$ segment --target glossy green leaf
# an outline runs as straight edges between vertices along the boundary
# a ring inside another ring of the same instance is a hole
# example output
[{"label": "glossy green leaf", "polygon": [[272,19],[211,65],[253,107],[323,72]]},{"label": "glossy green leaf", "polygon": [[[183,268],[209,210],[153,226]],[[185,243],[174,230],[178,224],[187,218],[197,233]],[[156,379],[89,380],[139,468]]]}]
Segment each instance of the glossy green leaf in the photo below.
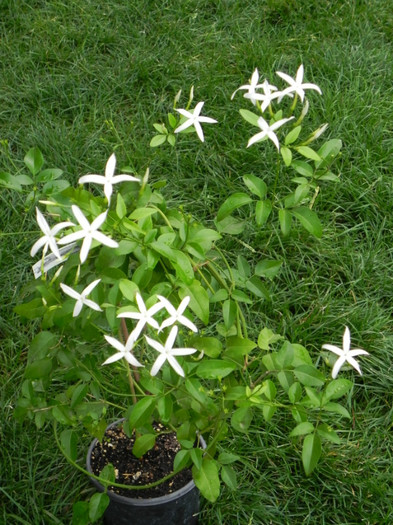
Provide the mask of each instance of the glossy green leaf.
[{"label": "glossy green leaf", "polygon": [[127,279],[121,279],[119,282],[119,288],[123,296],[127,299],[132,302],[134,302],[136,294],[139,290],[137,284],[134,283],[134,282]]},{"label": "glossy green leaf", "polygon": [[314,171],[311,165],[303,161],[294,160],[293,162],[292,160],[292,167],[301,175],[307,178],[312,178],[314,173]]},{"label": "glossy green leaf", "polygon": [[77,457],[77,436],[74,430],[70,429],[67,429],[61,432],[60,438],[60,442],[66,456],[73,461],[75,461]]},{"label": "glossy green leaf", "polygon": [[255,126],[258,126],[258,121],[260,117],[252,112],[248,110],[242,109],[240,109],[239,112],[243,119],[247,121],[249,123]]},{"label": "glossy green leaf", "polygon": [[264,277],[271,279],[275,277],[279,272],[283,263],[277,260],[264,260],[259,262],[258,262],[255,268],[255,274],[259,276]]},{"label": "glossy green leaf", "polygon": [[153,137],[150,142],[150,147],[157,147],[163,144],[167,139],[167,135],[165,134],[158,134]]},{"label": "glossy green leaf", "polygon": [[10,174],[5,172],[1,172],[0,175],[0,185],[12,190],[20,191],[22,190],[22,186],[21,184],[16,177]]},{"label": "glossy green leaf", "polygon": [[351,389],[353,385],[352,381],[342,378],[338,379],[335,379],[328,383],[323,394],[323,398],[324,402],[333,399],[337,399],[341,397],[347,393]]},{"label": "glossy green leaf", "polygon": [[246,288],[251,292],[258,297],[263,298],[267,300],[270,300],[270,295],[268,290],[264,284],[258,276],[254,275],[253,277],[246,282]]},{"label": "glossy green leaf", "polygon": [[270,345],[273,344],[283,338],[283,336],[274,333],[273,331],[266,327],[264,327],[260,332],[258,338],[258,347],[264,350],[268,350],[270,349]]},{"label": "glossy green leaf", "polygon": [[299,424],[289,433],[290,437],[300,436],[310,434],[314,431],[314,427],[312,423],[308,422],[303,422]]},{"label": "glossy green leaf", "polygon": [[305,472],[307,476],[310,475],[315,468],[319,460],[321,453],[321,442],[318,434],[313,433],[306,436],[303,443],[302,454],[302,461]]},{"label": "glossy green leaf", "polygon": [[291,165],[292,159],[292,153],[290,149],[284,146],[283,145],[280,149],[280,152],[283,159],[285,165],[288,167]]},{"label": "glossy green leaf", "polygon": [[224,218],[224,219],[220,221],[216,221],[217,230],[221,233],[225,233],[233,235],[238,235],[243,232],[245,227],[246,223],[245,221],[241,221],[231,216],[229,216]]},{"label": "glossy green leaf", "polygon": [[318,153],[308,146],[300,146],[295,149],[303,156],[311,160],[317,161],[317,162],[321,160],[321,158]]},{"label": "glossy green leaf", "polygon": [[322,238],[322,225],[316,213],[308,208],[304,207],[297,208],[292,208],[291,212],[299,221],[306,230],[313,235],[318,238]]},{"label": "glossy green leaf", "polygon": [[288,397],[291,403],[297,403],[301,399],[302,393],[302,388],[299,382],[294,382],[289,388],[287,392]]},{"label": "glossy green leaf", "polygon": [[201,352],[212,358],[217,358],[221,354],[222,348],[222,343],[217,338],[211,337],[206,337],[194,336],[189,342],[190,347],[195,348]]},{"label": "glossy green leaf", "polygon": [[292,223],[292,218],[291,214],[287,209],[281,208],[279,210],[279,220],[281,231],[283,235],[284,236],[288,236],[291,229]]},{"label": "glossy green leaf", "polygon": [[336,444],[340,444],[341,440],[340,439],[336,432],[330,427],[326,424],[322,424],[318,425],[317,430],[318,434],[323,438],[327,440]]},{"label": "glossy green leaf", "polygon": [[126,205],[124,200],[121,194],[119,192],[117,195],[116,209],[116,213],[119,218],[120,219],[121,219],[126,215],[127,211]]},{"label": "glossy green leaf", "polygon": [[221,468],[221,478],[224,483],[232,490],[236,490],[237,488],[237,478],[236,473],[232,467],[225,465]]},{"label": "glossy green leaf", "polygon": [[323,159],[315,164],[318,169],[323,168],[331,164],[335,157],[339,154],[342,147],[342,141],[339,139],[331,139],[322,145],[322,147],[318,151],[318,155]]},{"label": "glossy green leaf", "polygon": [[27,153],[24,158],[25,165],[26,165],[33,176],[37,174],[41,169],[44,163],[44,159],[42,154],[39,148],[35,147],[30,149]]},{"label": "glossy green leaf", "polygon": [[234,324],[236,318],[237,308],[236,303],[233,301],[229,299],[224,302],[222,307],[224,323],[227,330]]},{"label": "glossy green leaf", "polygon": [[198,377],[205,379],[214,379],[223,378],[233,372],[237,367],[235,363],[223,360],[206,359],[206,360],[201,361],[196,370]]},{"label": "glossy green leaf", "polygon": [[233,413],[231,419],[231,424],[234,429],[242,433],[246,433],[251,423],[253,416],[252,409],[248,406],[243,406],[236,409]]},{"label": "glossy green leaf", "polygon": [[291,144],[295,142],[299,136],[300,133],[302,128],[301,128],[300,124],[299,126],[297,126],[290,131],[285,138],[285,144],[286,146]]},{"label": "glossy green leaf", "polygon": [[53,363],[52,359],[48,358],[42,358],[44,359],[39,359],[31,363],[26,367],[24,376],[29,379],[39,379],[47,377],[51,373],[52,369]]},{"label": "glossy green leaf", "polygon": [[293,372],[297,378],[303,385],[308,386],[314,386],[318,387],[323,385],[325,381],[325,376],[318,370],[314,366],[310,365],[300,365],[293,370]]},{"label": "glossy green leaf", "polygon": [[97,520],[102,517],[104,513],[110,502],[109,497],[105,492],[101,493],[96,493],[90,498],[89,507],[89,517],[92,522]]},{"label": "glossy green leaf", "polygon": [[248,194],[239,192],[240,193],[235,193],[228,197],[220,207],[217,214],[217,221],[221,221],[232,213],[234,210],[239,208],[252,202],[252,200]]},{"label": "glossy green leaf", "polygon": [[243,176],[243,180],[245,184],[251,192],[257,196],[262,200],[266,197],[267,190],[267,186],[265,182],[259,178],[254,175],[250,174]]},{"label": "glossy green leaf", "polygon": [[202,462],[202,466],[198,470],[194,464],[192,471],[194,481],[201,493],[207,500],[211,502],[215,502],[219,496],[220,490],[220,483],[216,461],[205,457]]},{"label": "glossy green leaf", "polygon": [[137,403],[132,406],[130,416],[129,414],[128,423],[130,428],[133,429],[137,428],[148,422],[151,415],[155,408],[157,400],[155,396],[146,396],[138,401]]},{"label": "glossy green leaf", "polygon": [[85,501],[78,501],[73,504],[72,511],[72,521],[71,525],[88,525],[91,523],[89,517],[89,502]]},{"label": "glossy green leaf", "polygon": [[258,226],[263,226],[266,222],[272,210],[272,205],[271,200],[268,199],[256,202],[255,209],[255,219]]},{"label": "glossy green leaf", "polygon": [[349,419],[351,418],[351,417],[347,409],[338,403],[329,402],[329,403],[323,405],[322,408],[325,411],[332,412],[340,415]]},{"label": "glossy green leaf", "polygon": [[132,451],[134,455],[138,458],[140,458],[148,451],[154,446],[156,439],[156,434],[144,434],[136,438]]}]

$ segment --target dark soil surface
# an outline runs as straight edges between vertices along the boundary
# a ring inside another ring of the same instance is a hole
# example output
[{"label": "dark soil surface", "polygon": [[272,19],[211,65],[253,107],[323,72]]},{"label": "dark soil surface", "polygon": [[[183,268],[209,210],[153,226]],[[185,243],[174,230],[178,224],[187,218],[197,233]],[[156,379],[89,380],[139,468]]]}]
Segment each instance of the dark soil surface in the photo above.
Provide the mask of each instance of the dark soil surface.
[{"label": "dark soil surface", "polygon": [[[157,437],[155,446],[139,459],[132,454],[132,450],[135,439],[126,435],[121,426],[107,430],[102,443],[98,442],[92,451],[91,460],[91,466],[94,474],[99,475],[101,471],[110,462],[114,467],[116,475],[116,482],[128,485],[145,485],[159,480],[173,471],[173,463],[176,453],[181,449],[174,433],[161,434]],[[192,479],[191,469],[185,469],[167,481],[155,487],[149,489],[129,490],[116,487],[109,487],[111,491],[126,497],[139,498],[152,498],[169,494],[181,488]]]}]

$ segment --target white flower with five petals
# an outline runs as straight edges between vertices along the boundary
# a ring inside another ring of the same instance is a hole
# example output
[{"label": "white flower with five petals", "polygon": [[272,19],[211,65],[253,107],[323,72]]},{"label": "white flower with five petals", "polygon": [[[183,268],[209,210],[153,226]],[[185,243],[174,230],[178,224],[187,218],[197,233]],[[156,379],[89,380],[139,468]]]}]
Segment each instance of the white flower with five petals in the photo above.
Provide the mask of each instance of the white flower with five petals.
[{"label": "white flower with five petals", "polygon": [[262,101],[261,110],[263,112],[266,110],[273,100],[281,96],[281,92],[278,92],[276,86],[269,84],[266,79],[261,86],[256,86],[263,89],[264,93],[252,93],[254,94],[246,93],[243,97],[250,99],[255,105],[255,101]]},{"label": "white flower with five petals", "polygon": [[136,301],[138,306],[139,312],[122,312],[116,317],[121,318],[128,318],[138,320],[138,322],[133,332],[135,339],[137,339],[142,331],[146,323],[156,329],[159,329],[159,323],[152,317],[165,306],[161,302],[161,301],[157,303],[148,309],[147,309],[142,297],[139,293],[136,293]]},{"label": "white flower with five petals", "polygon": [[269,138],[276,146],[279,151],[280,145],[277,136],[274,132],[284,124],[289,121],[293,119],[293,115],[292,117],[279,120],[270,125],[261,117],[258,120],[258,125],[262,131],[251,137],[248,142],[247,147],[248,147],[257,142],[261,141],[266,138]]},{"label": "white flower with five petals", "polygon": [[103,364],[104,365],[112,363],[117,361],[123,358],[134,367],[140,367],[144,366],[137,360],[131,352],[135,345],[137,338],[133,332],[128,336],[128,337],[125,345],[116,339],[110,336],[105,335],[105,338],[109,344],[115,348],[118,352],[107,359]]},{"label": "white flower with five petals", "polygon": [[256,97],[257,94],[256,89],[263,87],[263,84],[258,84],[259,78],[259,76],[258,69],[255,69],[252,75],[249,85],[243,85],[236,89],[234,93],[232,94],[231,99],[232,100],[237,92],[237,91],[242,90],[247,90],[247,93],[244,94],[244,97],[250,99],[253,104],[256,105],[256,100],[261,100]]},{"label": "white flower with five petals", "polygon": [[115,169],[116,165],[116,158],[114,152],[108,160],[106,164],[105,172],[105,176],[100,175],[96,174],[91,174],[85,175],[80,178],[78,182],[81,184],[86,183],[92,183],[99,184],[104,186],[104,193],[108,201],[108,205],[109,205],[111,197],[113,190],[113,185],[122,182],[129,182],[133,181],[140,182],[138,178],[126,174],[122,174],[114,176]]},{"label": "white flower with five petals", "polygon": [[279,76],[289,84],[289,87],[283,90],[280,96],[280,101],[286,94],[296,93],[300,98],[303,103],[305,93],[304,89],[309,89],[316,90],[319,94],[323,94],[321,90],[316,84],[308,83],[303,83],[304,69],[302,63],[298,68],[295,79],[291,77],[285,73],[278,71],[277,74]]},{"label": "white flower with five petals", "polygon": [[67,244],[83,238],[83,241],[80,253],[80,260],[82,264],[87,258],[93,239],[111,248],[116,248],[119,246],[117,242],[108,237],[98,230],[105,221],[107,216],[107,211],[102,213],[90,224],[78,206],[72,204],[72,211],[79,224],[82,229],[76,232],[74,232],[60,239],[59,244]]},{"label": "white flower with five petals", "polygon": [[322,348],[330,351],[339,356],[334,365],[332,371],[332,376],[334,380],[337,377],[338,373],[346,361],[362,376],[362,373],[359,365],[354,357],[361,355],[370,355],[367,351],[360,349],[350,349],[350,331],[348,327],[345,327],[343,338],[343,347],[342,349],[336,346],[330,344],[326,344],[322,345]]},{"label": "white flower with five petals", "polygon": [[73,222],[62,222],[56,225],[51,229],[43,215],[37,207],[36,210],[36,214],[37,222],[44,236],[37,240],[32,247],[30,252],[31,256],[34,256],[40,248],[43,248],[43,256],[45,256],[49,247],[54,255],[59,259],[62,258],[58,248],[55,236],[63,229],[67,227],[74,226]]},{"label": "white flower with five petals", "polygon": [[181,302],[177,310],[166,298],[160,295],[156,295],[169,314],[171,316],[165,320],[160,326],[159,331],[161,331],[165,328],[170,326],[176,323],[179,323],[185,326],[194,332],[198,331],[197,327],[186,317],[183,314],[187,307],[190,301],[190,297],[186,296]]},{"label": "white flower with five petals", "polygon": [[167,339],[164,345],[157,341],[145,336],[149,345],[159,352],[159,356],[154,363],[150,373],[155,376],[167,360],[168,362],[178,375],[184,377],[185,375],[183,370],[177,361],[174,356],[180,356],[189,355],[198,351],[194,348],[180,348],[174,349],[173,347],[178,331],[177,326],[174,326],[171,330]]},{"label": "white flower with five petals", "polygon": [[176,129],[175,129],[174,133],[178,133],[186,129],[191,126],[194,126],[200,140],[204,143],[204,137],[202,128],[200,123],[217,123],[217,121],[209,117],[200,116],[200,113],[205,102],[199,102],[196,106],[192,112],[184,109],[175,109],[179,113],[188,119]]},{"label": "white flower with five petals", "polygon": [[88,285],[80,294],[74,290],[70,287],[62,283],[59,284],[64,293],[76,300],[73,312],[73,317],[78,316],[82,309],[83,305],[85,305],[94,310],[98,311],[102,311],[99,305],[93,301],[87,298],[87,297],[97,285],[101,279],[97,279]]}]

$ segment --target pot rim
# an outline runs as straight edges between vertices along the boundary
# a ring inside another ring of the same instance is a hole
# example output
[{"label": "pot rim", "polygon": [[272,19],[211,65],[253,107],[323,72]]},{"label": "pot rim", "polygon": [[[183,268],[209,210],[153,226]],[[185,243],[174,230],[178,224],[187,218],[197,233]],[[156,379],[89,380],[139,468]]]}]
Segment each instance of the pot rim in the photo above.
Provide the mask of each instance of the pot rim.
[{"label": "pot rim", "polygon": [[[148,507],[170,502],[179,498],[196,488],[195,482],[191,479],[188,483],[179,489],[171,493],[162,496],[150,498],[134,498],[120,495],[110,490],[107,491],[110,496],[110,498],[119,503],[130,504],[143,507],[144,506]],[[88,472],[92,473],[91,462],[91,456],[93,449],[99,441],[96,437],[91,443],[88,450],[86,461],[86,465]],[[104,492],[106,488],[97,480],[91,477],[91,481],[100,492]],[[106,428],[108,429],[118,425],[125,420],[124,418],[113,422]],[[206,443],[201,435],[200,440],[203,448],[206,448]],[[130,488],[130,493],[133,491]]]}]

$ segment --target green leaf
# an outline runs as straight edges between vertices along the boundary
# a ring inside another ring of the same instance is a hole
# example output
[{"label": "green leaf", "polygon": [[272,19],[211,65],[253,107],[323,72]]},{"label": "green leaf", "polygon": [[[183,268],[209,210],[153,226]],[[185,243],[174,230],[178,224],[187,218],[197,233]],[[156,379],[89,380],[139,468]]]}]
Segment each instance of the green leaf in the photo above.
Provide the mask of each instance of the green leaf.
[{"label": "green leaf", "polygon": [[310,387],[308,387],[306,385],[305,389],[308,399],[312,406],[316,407],[320,407],[321,405],[321,394],[317,392],[313,389]]},{"label": "green leaf", "polygon": [[235,290],[232,291],[231,298],[237,302],[244,302],[248,304],[253,304],[253,302],[248,295],[243,292],[243,291],[235,289]]},{"label": "green leaf", "polygon": [[300,153],[300,154],[306,158],[319,162],[321,158],[318,153],[308,146],[300,146],[295,149]]},{"label": "green leaf", "polygon": [[20,183],[16,177],[8,173],[4,172],[0,173],[0,186],[3,186],[9,189],[17,191],[21,191],[22,189],[21,183]]},{"label": "green leaf", "polygon": [[142,208],[137,208],[133,211],[129,217],[132,220],[138,220],[143,219],[157,213],[157,210],[152,208],[146,207],[140,207]]},{"label": "green leaf", "polygon": [[43,156],[40,150],[36,147],[29,150],[25,156],[24,159],[25,164],[31,172],[33,176],[37,174],[41,169],[43,165],[44,161]]},{"label": "green leaf", "polygon": [[19,175],[17,175],[16,178],[19,183],[19,184],[27,186],[33,184],[34,182],[32,178],[27,175],[23,174]]},{"label": "green leaf", "polygon": [[205,288],[201,285],[200,281],[194,279],[190,285],[186,285],[182,284],[179,293],[181,299],[185,299],[183,298],[189,295],[190,299],[189,307],[200,320],[206,325],[209,319],[209,297],[207,292]]},{"label": "green leaf", "polygon": [[224,302],[222,307],[224,323],[227,330],[229,330],[234,323],[236,318],[237,311],[237,307],[235,302],[229,299],[225,301]]},{"label": "green leaf", "polygon": [[308,178],[312,178],[314,173],[314,171],[312,167],[307,163],[303,161],[300,161],[296,160],[292,162],[292,167],[301,175]]},{"label": "green leaf", "polygon": [[75,461],[77,457],[77,436],[75,432],[71,429],[67,429],[61,432],[60,441],[65,454],[73,461]]},{"label": "green leaf", "polygon": [[138,401],[138,402],[131,407],[131,412],[128,419],[129,428],[134,429],[144,425],[149,419],[155,408],[157,400],[155,396],[146,396]]},{"label": "green leaf", "polygon": [[341,379],[337,379],[333,380],[327,385],[323,394],[323,399],[324,403],[333,399],[337,399],[341,397],[347,393],[351,389],[353,385],[352,381],[343,378]]},{"label": "green leaf", "polygon": [[89,389],[89,385],[85,384],[78,384],[73,390],[70,404],[71,408],[75,408],[78,404],[82,402],[86,395]]},{"label": "green leaf", "polygon": [[86,501],[79,501],[74,503],[72,509],[72,525],[89,525],[90,522],[89,517],[89,503]]},{"label": "green leaf", "polygon": [[217,214],[217,221],[221,221],[225,218],[230,215],[232,211],[239,208],[252,202],[251,198],[248,194],[239,192],[240,193],[235,193],[228,197],[220,207]]},{"label": "green leaf", "polygon": [[161,134],[166,134],[167,132],[165,125],[157,123],[154,123],[153,126],[156,130],[157,131]]},{"label": "green leaf", "polygon": [[121,194],[119,193],[118,192],[117,196],[116,213],[119,218],[120,219],[121,219],[126,215],[127,211],[126,205],[124,200]]},{"label": "green leaf", "polygon": [[300,365],[293,370],[293,372],[297,378],[303,385],[308,386],[314,386],[318,387],[323,385],[325,381],[324,375],[312,365]]},{"label": "green leaf", "polygon": [[46,331],[42,331],[35,336],[31,342],[28,355],[28,363],[38,360],[36,359],[41,359],[50,355],[50,351],[58,344],[59,340],[58,336],[50,332]]},{"label": "green leaf", "polygon": [[284,146],[283,145],[280,149],[280,152],[282,156],[284,162],[287,167],[291,165],[292,159],[292,153],[290,149]]},{"label": "green leaf", "polygon": [[230,489],[235,490],[237,489],[237,477],[235,472],[233,468],[229,466],[223,466],[221,469],[221,478],[222,480]]},{"label": "green leaf", "polygon": [[158,134],[153,137],[150,142],[150,147],[157,147],[163,144],[167,139],[167,135],[165,134]]},{"label": "green leaf", "polygon": [[174,471],[178,472],[178,471],[182,470],[188,466],[190,459],[190,450],[186,450],[182,449],[176,454],[174,461],[173,467]]},{"label": "green leaf", "polygon": [[159,414],[161,422],[167,423],[169,421],[173,411],[173,406],[172,397],[169,395],[164,395],[166,396],[162,396],[158,399],[157,406],[157,410]]},{"label": "green leaf", "polygon": [[239,460],[240,460],[240,456],[227,452],[221,452],[218,457],[217,460],[221,465],[225,465],[233,463]]},{"label": "green leaf", "polygon": [[227,216],[221,221],[216,221],[217,230],[221,233],[225,233],[233,235],[238,235],[243,232],[244,229],[247,222],[238,220],[231,216]]},{"label": "green leaf", "polygon": [[329,403],[322,405],[322,409],[326,411],[338,414],[349,419],[351,418],[351,417],[347,409],[338,403],[334,403],[330,402]]},{"label": "green leaf", "polygon": [[290,211],[299,221],[306,230],[313,235],[318,238],[322,238],[322,225],[316,213],[308,208],[304,207],[298,207],[300,208],[295,208]]},{"label": "green leaf", "polygon": [[201,362],[197,367],[196,372],[199,377],[203,379],[214,379],[223,378],[232,373],[237,367],[235,363],[223,360],[208,359]]},{"label": "green leaf", "polygon": [[223,289],[219,289],[215,294],[210,297],[210,302],[212,303],[226,301],[224,300],[228,299],[228,294],[227,290]]},{"label": "green leaf", "polygon": [[119,282],[119,288],[123,296],[127,299],[132,302],[134,302],[136,294],[139,290],[137,284],[129,280],[125,279],[121,279]]},{"label": "green leaf", "polygon": [[190,457],[193,463],[196,467],[199,470],[202,466],[203,456],[204,452],[202,449],[198,448],[191,448],[190,453]]},{"label": "green leaf", "polygon": [[35,178],[36,182],[48,182],[59,178],[63,174],[63,170],[55,168],[49,168],[40,172]]},{"label": "green leaf", "polygon": [[185,382],[185,387],[188,393],[195,399],[203,406],[206,404],[207,400],[208,399],[206,394],[204,388],[200,382],[200,381],[195,378],[187,378]]},{"label": "green leaf", "polygon": [[257,115],[248,110],[242,109],[240,109],[239,112],[243,119],[247,121],[249,123],[253,125],[258,127],[258,121],[260,117]]},{"label": "green leaf", "polygon": [[302,454],[302,460],[304,469],[307,476],[310,475],[315,468],[319,460],[321,453],[321,443],[320,439],[318,435],[314,433],[306,436],[303,443]]},{"label": "green leaf", "polygon": [[284,390],[284,391],[288,392],[288,391],[294,380],[292,372],[281,370],[277,375],[277,379],[279,380],[280,384]]},{"label": "green leaf", "polygon": [[255,343],[249,339],[236,336],[232,336],[227,338],[227,344],[226,348],[225,355],[229,357],[230,356],[234,358],[242,356],[247,355],[256,347]]},{"label": "green leaf", "polygon": [[286,209],[281,208],[280,210],[279,208],[279,220],[281,231],[284,236],[288,235],[291,229],[292,221],[292,217],[289,211]]},{"label": "green leaf", "polygon": [[105,493],[96,493],[90,498],[89,507],[89,517],[92,522],[97,520],[102,517],[104,513],[110,502],[109,496]]},{"label": "green leaf", "polygon": [[340,444],[341,441],[339,437],[335,431],[330,427],[326,424],[321,424],[317,427],[317,431],[319,435],[323,438],[336,444]]},{"label": "green leaf", "polygon": [[287,392],[290,402],[294,404],[296,403],[300,400],[302,393],[302,388],[299,382],[294,382],[290,387]]},{"label": "green leaf", "polygon": [[136,438],[132,451],[134,455],[138,458],[140,458],[148,451],[154,446],[156,439],[156,434],[144,434]]},{"label": "green leaf", "polygon": [[241,255],[238,255],[237,260],[237,269],[241,277],[245,279],[246,278],[250,277],[251,273],[251,269],[250,265],[245,257]]},{"label": "green leaf", "polygon": [[174,147],[176,142],[176,137],[173,133],[169,133],[167,136],[167,140],[170,145],[170,146]]},{"label": "green leaf", "polygon": [[194,336],[189,342],[191,348],[195,348],[201,352],[203,351],[206,355],[212,358],[217,358],[220,354],[222,350],[222,343],[217,339],[213,337],[206,337]]},{"label": "green leaf", "polygon": [[115,482],[116,480],[116,475],[114,467],[111,463],[109,463],[102,469],[99,475],[100,478],[109,482]]},{"label": "green leaf", "polygon": [[282,261],[272,260],[264,260],[256,264],[255,270],[255,274],[259,276],[265,277],[271,279],[275,277],[278,273],[282,265]]},{"label": "green leaf", "polygon": [[175,116],[171,113],[167,113],[169,114],[167,115],[169,124],[173,129],[176,128],[177,124],[177,120]]},{"label": "green leaf", "polygon": [[274,333],[273,331],[266,327],[264,327],[260,332],[258,338],[258,347],[264,350],[268,350],[270,349],[270,345],[278,341],[283,338],[282,336]]},{"label": "green leaf", "polygon": [[233,413],[231,419],[231,424],[234,429],[242,433],[246,433],[251,423],[253,416],[252,409],[248,406],[243,406],[236,409]]},{"label": "green leaf", "polygon": [[211,502],[215,502],[219,496],[220,490],[220,483],[216,461],[205,457],[202,462],[202,466],[198,470],[194,464],[192,471],[194,481],[201,493],[207,500]]},{"label": "green leaf", "polygon": [[263,283],[258,276],[254,275],[251,279],[247,280],[246,284],[246,288],[255,295],[260,298],[263,298],[267,300],[270,300],[270,296],[269,292],[266,287]]},{"label": "green leaf", "polygon": [[314,430],[314,425],[309,422],[303,422],[299,424],[290,432],[289,436],[292,437],[305,435],[310,434],[315,431]]},{"label": "green leaf", "polygon": [[258,226],[263,226],[266,222],[272,210],[272,205],[271,200],[267,199],[265,200],[256,202],[255,209],[255,219]]},{"label": "green leaf", "polygon": [[301,126],[297,126],[291,130],[287,135],[285,138],[285,144],[286,146],[291,144],[295,142],[297,139],[301,131]]},{"label": "green leaf", "polygon": [[317,168],[324,168],[332,163],[334,159],[339,153],[342,147],[342,141],[339,139],[332,139],[323,144],[322,147],[318,151],[318,155],[323,159],[315,164]]},{"label": "green leaf", "polygon": [[53,364],[52,359],[48,358],[43,358],[45,359],[40,359],[33,362],[28,365],[25,370],[25,377],[29,379],[40,379],[46,377],[51,373]]},{"label": "green leaf", "polygon": [[64,180],[54,180],[52,181],[46,182],[42,188],[42,192],[46,195],[50,195],[60,193],[67,188],[70,187],[70,183],[68,181]]},{"label": "green leaf", "polygon": [[243,180],[245,184],[251,192],[257,196],[262,200],[266,197],[267,190],[267,186],[265,182],[259,178],[254,175],[250,174],[243,176]]}]

